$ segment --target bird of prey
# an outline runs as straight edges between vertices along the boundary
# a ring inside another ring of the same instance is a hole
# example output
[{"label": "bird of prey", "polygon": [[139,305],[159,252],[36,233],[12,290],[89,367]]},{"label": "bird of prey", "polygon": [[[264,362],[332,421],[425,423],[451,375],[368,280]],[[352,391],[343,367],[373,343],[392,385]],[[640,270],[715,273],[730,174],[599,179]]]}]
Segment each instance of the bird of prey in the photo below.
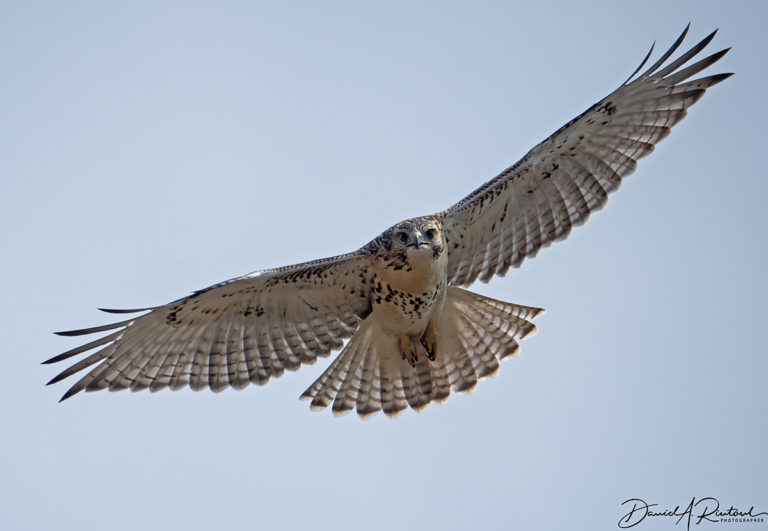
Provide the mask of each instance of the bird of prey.
[{"label": "bird of prey", "polygon": [[650,153],[709,88],[732,75],[728,73],[690,79],[726,55],[728,48],[689,64],[713,39],[715,31],[675,60],[668,61],[688,32],[687,28],[668,51],[640,74],[654,47],[625,83],[529,151],[522,159],[445,211],[399,222],[353,253],[256,272],[217,284],[165,305],[141,310],[104,310],[113,313],[147,312],[110,325],[59,333],[69,337],[109,331],[107,335],[45,361],[52,364],[97,349],[53,378],[49,385],[97,364],[64,394],[61,401],[83,390],[210,388],[213,392],[265,382],[344,347],[328,368],[300,397],[311,400],[311,409],[331,408],[338,415],[354,409],[364,417],[382,410],[391,417],[409,407],[420,410],[433,401],[444,401],[452,391],[471,391],[479,379],[496,373],[502,360],[518,353],[518,341],[537,330],[531,320],[544,310],[493,299],[463,289],[478,279],[485,282],[506,272],[551,243],[566,238],[574,226],[582,224],[635,169],[638,160]]}]

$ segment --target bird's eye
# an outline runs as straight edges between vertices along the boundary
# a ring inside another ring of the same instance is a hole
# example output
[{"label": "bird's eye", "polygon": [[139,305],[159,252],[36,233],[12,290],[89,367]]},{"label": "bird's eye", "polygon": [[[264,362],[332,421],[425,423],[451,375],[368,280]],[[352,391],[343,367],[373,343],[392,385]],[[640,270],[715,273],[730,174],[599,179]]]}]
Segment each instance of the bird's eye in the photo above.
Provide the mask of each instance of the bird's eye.
[{"label": "bird's eye", "polygon": [[396,238],[403,244],[407,243],[409,239],[408,234],[402,231],[401,231],[396,234]]},{"label": "bird's eye", "polygon": [[437,230],[433,228],[429,228],[425,233],[426,238],[431,241],[434,240],[437,235]]}]

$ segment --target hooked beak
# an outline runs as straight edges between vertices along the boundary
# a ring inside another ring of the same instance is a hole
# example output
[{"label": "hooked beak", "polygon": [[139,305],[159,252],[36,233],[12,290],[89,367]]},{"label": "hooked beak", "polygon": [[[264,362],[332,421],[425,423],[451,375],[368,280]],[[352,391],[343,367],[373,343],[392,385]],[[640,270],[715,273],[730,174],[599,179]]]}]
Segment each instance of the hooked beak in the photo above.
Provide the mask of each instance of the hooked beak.
[{"label": "hooked beak", "polygon": [[414,246],[417,250],[424,242],[422,238],[422,234],[417,230],[415,231],[414,232]]}]

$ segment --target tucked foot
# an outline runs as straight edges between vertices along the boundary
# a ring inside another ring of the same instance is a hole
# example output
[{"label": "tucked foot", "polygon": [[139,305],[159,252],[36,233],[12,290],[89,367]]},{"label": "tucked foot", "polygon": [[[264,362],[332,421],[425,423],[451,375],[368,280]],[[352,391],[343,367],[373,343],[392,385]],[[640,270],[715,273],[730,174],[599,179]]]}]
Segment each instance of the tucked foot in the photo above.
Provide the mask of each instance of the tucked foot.
[{"label": "tucked foot", "polygon": [[417,350],[416,346],[408,335],[404,335],[400,337],[400,346],[402,358],[403,359],[407,360],[409,364],[413,367],[415,367],[415,365],[418,360]]},{"label": "tucked foot", "polygon": [[428,324],[426,329],[420,340],[421,343],[424,347],[427,353],[427,356],[430,361],[435,361],[437,354],[437,331],[435,326],[431,320]]}]

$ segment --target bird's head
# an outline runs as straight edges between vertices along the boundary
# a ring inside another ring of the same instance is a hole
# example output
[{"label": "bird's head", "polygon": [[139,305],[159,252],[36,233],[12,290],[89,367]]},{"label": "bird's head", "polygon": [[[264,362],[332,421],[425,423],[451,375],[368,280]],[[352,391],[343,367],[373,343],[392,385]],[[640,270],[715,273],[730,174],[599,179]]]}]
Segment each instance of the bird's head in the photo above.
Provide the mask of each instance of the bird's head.
[{"label": "bird's head", "polygon": [[399,223],[389,229],[382,234],[383,242],[388,249],[395,252],[402,252],[409,255],[413,253],[424,254],[431,253],[436,258],[441,254],[444,248],[444,242],[440,221],[432,217],[424,217],[407,220]]}]

